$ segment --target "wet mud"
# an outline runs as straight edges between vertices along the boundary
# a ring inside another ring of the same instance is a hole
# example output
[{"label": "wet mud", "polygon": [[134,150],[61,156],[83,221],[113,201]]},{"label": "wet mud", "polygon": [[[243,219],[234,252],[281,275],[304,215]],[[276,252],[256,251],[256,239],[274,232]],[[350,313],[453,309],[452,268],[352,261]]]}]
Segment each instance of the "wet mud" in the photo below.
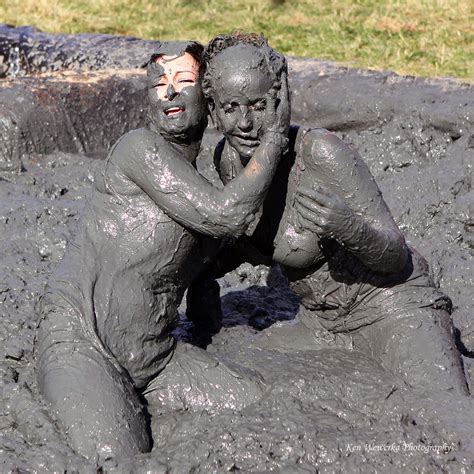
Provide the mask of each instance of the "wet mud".
[{"label": "wet mud", "polygon": [[[336,345],[317,350],[309,346],[298,351],[285,350],[297,324],[298,301],[276,269],[245,265],[220,280],[225,324],[206,349],[225,361],[233,361],[260,372],[268,385],[263,399],[239,412],[207,413],[164,409],[151,417],[154,442],[153,452],[130,459],[111,459],[102,466],[105,472],[223,472],[227,471],[342,472],[398,471],[409,472],[455,472],[474,468],[474,405],[471,399],[413,390],[369,357]],[[142,125],[145,115],[145,77],[130,61],[140,55],[124,53],[128,39],[109,37],[110,45],[99,48],[111,60],[103,64],[93,48],[82,50],[81,36],[74,54],[83,54],[86,60],[69,63],[59,54],[67,38],[2,27],[0,33],[6,78],[0,82],[0,371],[0,471],[63,471],[96,472],[96,466],[74,453],[37,391],[32,353],[38,318],[35,307],[48,277],[61,258],[77,222],[96,173],[102,166],[107,148],[125,131]],[[474,145],[474,93],[471,86],[448,80],[420,80],[391,74],[351,70],[315,60],[289,59],[294,123],[327,127],[357,148],[372,170],[396,221],[411,244],[428,259],[438,286],[454,300],[453,318],[470,386],[474,352],[474,302],[472,297],[474,258],[474,203],[472,185]],[[178,338],[193,341],[193,328],[182,308]],[[39,75],[30,75],[24,65],[40,52],[43,56]],[[14,40],[28,61],[15,64],[10,52]],[[215,175],[211,164],[200,160],[197,167],[212,180]],[[133,41],[134,48],[148,58],[150,42]],[[202,147],[211,149],[219,137],[212,131],[207,134]],[[101,37],[88,36],[89,44],[101,44]]]}]

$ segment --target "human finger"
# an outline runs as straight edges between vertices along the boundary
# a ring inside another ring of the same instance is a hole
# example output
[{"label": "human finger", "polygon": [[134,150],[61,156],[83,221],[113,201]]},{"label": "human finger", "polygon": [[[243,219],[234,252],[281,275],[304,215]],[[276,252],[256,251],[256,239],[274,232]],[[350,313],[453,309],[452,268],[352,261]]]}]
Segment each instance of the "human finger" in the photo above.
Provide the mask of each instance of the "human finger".
[{"label": "human finger", "polygon": [[280,124],[280,129],[287,132],[290,124],[290,118],[291,114],[290,107],[289,91],[288,88],[286,72],[283,70],[280,80],[280,85],[278,93],[278,117]]},{"label": "human finger", "polygon": [[296,193],[296,199],[305,199],[313,202],[327,209],[331,209],[335,207],[336,203],[334,196],[329,196],[322,194],[318,191],[311,189],[298,189]]},{"label": "human finger", "polygon": [[274,130],[276,125],[278,121],[277,108],[277,91],[272,87],[267,93],[265,97],[266,102],[265,109],[265,116],[264,120],[265,124],[267,130]]},{"label": "human finger", "polygon": [[312,220],[308,219],[299,212],[297,212],[297,218],[300,230],[304,230],[308,231],[313,232],[319,235],[322,235],[323,231],[321,227],[314,223]]},{"label": "human finger", "polygon": [[312,212],[323,215],[325,215],[329,212],[327,207],[311,198],[301,195],[297,195],[295,199],[297,203],[304,207]]},{"label": "human finger", "polygon": [[328,195],[322,193],[318,190],[306,188],[302,188],[297,190],[297,197],[302,196],[314,202],[315,202],[324,207],[329,208],[333,207],[334,203],[334,199],[333,195]]},{"label": "human finger", "polygon": [[326,222],[326,218],[318,213],[311,210],[301,205],[297,204],[295,207],[298,214],[305,219],[308,220],[318,227],[322,230]]},{"label": "human finger", "polygon": [[280,80],[281,82],[280,91],[281,99],[287,101],[285,102],[289,102],[289,88],[287,75],[286,71],[282,71]]}]

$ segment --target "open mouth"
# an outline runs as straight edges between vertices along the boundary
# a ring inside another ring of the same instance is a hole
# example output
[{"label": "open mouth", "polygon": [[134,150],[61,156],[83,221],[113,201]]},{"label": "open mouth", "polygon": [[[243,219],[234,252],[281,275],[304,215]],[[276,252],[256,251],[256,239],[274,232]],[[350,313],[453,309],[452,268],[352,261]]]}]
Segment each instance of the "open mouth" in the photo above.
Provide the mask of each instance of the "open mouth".
[{"label": "open mouth", "polygon": [[176,106],[174,107],[166,108],[164,112],[166,116],[171,117],[177,116],[184,112],[184,108],[180,106]]}]

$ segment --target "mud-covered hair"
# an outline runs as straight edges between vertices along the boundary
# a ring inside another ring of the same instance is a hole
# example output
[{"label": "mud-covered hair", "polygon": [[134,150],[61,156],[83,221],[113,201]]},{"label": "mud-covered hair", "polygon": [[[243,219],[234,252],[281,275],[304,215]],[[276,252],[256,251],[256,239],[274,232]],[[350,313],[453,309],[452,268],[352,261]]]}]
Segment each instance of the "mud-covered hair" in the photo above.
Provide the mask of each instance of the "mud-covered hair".
[{"label": "mud-covered hair", "polygon": [[287,73],[287,62],[284,56],[270,47],[266,38],[261,34],[237,32],[232,35],[219,35],[212,39],[204,50],[200,71],[201,83],[204,94],[208,100],[212,98],[214,93],[212,76],[213,72],[212,60],[223,51],[228,48],[238,45],[248,45],[256,47],[262,55],[265,61],[272,79],[274,83],[279,81],[283,72]]},{"label": "mud-covered hair", "polygon": [[196,41],[184,41],[180,42],[176,41],[170,42],[162,42],[158,48],[142,66],[142,68],[148,68],[156,62],[157,59],[163,56],[172,56],[176,55],[179,56],[188,53],[195,59],[200,67],[203,63],[204,46]]}]

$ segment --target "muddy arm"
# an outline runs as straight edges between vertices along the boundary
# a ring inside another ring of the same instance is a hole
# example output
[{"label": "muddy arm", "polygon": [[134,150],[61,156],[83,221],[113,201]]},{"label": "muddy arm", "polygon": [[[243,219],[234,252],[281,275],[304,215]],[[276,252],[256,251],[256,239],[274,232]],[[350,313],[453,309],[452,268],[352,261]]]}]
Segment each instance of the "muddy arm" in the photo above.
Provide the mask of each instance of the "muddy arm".
[{"label": "muddy arm", "polygon": [[178,154],[176,149],[172,150],[172,145],[150,146],[143,151],[143,146],[136,146],[131,154],[122,153],[121,168],[126,177],[141,188],[170,218],[190,229],[214,237],[237,237],[243,234],[254,219],[256,213],[262,204],[276,169],[283,150],[288,143],[287,134],[289,123],[289,97],[286,79],[282,77],[282,82],[276,82],[267,94],[263,135],[258,147],[242,173],[234,180],[226,184],[223,189],[217,189],[204,179],[190,163]]},{"label": "muddy arm", "polygon": [[356,256],[368,267],[376,271],[387,273],[398,272],[405,266],[407,258],[407,249],[404,238],[395,223],[376,183],[367,167],[357,152],[329,132],[321,130],[309,131],[304,138],[302,149],[307,176],[323,177],[317,185],[308,180],[300,185],[297,191],[293,210],[282,238],[275,251],[281,256],[287,255],[287,260],[300,267],[306,262],[311,265],[317,257],[322,257],[319,247],[319,240],[323,237],[334,239]]},{"label": "muddy arm", "polygon": [[262,203],[278,163],[284,141],[275,133],[267,133],[243,173],[233,181],[229,183],[221,190],[213,187],[207,180],[203,178],[189,162],[176,156],[172,157],[161,150],[148,149],[140,167],[132,165],[139,160],[129,160],[122,164],[125,175],[138,186],[172,219],[186,227],[203,234],[215,237],[238,236],[244,232]]},{"label": "muddy arm", "polygon": [[[382,228],[352,211],[344,201],[340,201],[323,188],[317,190],[302,189],[298,191],[297,201],[297,217],[302,228],[322,237],[333,238],[355,255],[368,267],[376,271],[387,273],[397,272],[403,269],[406,262],[407,254],[404,238],[400,232],[392,228]],[[314,236],[310,236],[307,231],[299,234],[300,245],[308,247],[308,241],[314,241]]]}]

